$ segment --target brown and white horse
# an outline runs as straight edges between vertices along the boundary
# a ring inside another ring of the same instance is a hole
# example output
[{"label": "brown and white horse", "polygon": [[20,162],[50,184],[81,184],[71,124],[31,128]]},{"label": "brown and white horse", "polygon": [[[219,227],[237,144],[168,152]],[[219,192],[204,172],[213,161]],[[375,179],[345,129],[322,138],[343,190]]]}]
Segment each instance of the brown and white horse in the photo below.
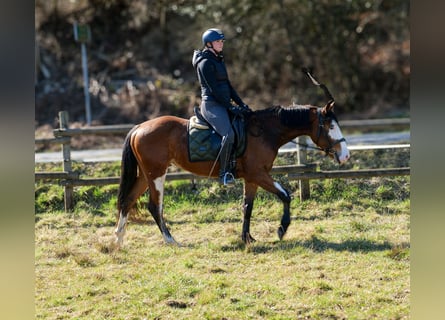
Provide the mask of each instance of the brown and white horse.
[{"label": "brown and white horse", "polygon": [[[250,222],[254,200],[258,187],[276,195],[283,203],[283,213],[277,236],[282,239],[290,223],[290,205],[291,197],[288,191],[272,178],[269,173],[280,147],[300,135],[307,135],[323,151],[341,164],[349,159],[350,154],[333,110],[335,102],[331,101],[322,108],[312,106],[274,107],[253,112],[246,117],[247,133],[247,144],[244,154],[236,160],[236,177],[244,179],[244,190],[243,223],[241,237],[246,244],[255,241],[250,232]],[[187,128],[189,120],[172,116],[162,116],[136,125],[128,134],[124,143],[121,168],[121,177],[118,198],[118,222],[115,230],[117,247],[122,245],[129,212],[143,193],[148,189],[149,193],[148,209],[156,222],[166,243],[176,243],[165,222],[163,212],[164,183],[169,165],[174,164],[183,169],[200,176],[209,176],[216,177],[219,171],[219,164],[212,169],[215,161],[190,162],[188,157]]]}]

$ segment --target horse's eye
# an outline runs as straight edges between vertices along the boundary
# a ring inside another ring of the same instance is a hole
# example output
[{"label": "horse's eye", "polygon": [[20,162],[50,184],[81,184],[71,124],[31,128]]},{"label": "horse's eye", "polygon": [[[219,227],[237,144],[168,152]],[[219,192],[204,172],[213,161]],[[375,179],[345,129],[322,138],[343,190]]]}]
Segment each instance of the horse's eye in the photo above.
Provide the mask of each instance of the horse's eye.
[{"label": "horse's eye", "polygon": [[330,124],[330,130],[333,130],[334,128],[334,124]]}]

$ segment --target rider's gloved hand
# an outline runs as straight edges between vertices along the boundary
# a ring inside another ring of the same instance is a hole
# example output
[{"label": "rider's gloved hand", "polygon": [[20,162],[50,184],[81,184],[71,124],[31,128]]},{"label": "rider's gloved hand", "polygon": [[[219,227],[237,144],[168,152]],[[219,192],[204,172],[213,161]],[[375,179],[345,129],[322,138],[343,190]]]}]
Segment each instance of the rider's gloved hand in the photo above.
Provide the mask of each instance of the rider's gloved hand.
[{"label": "rider's gloved hand", "polygon": [[240,107],[235,106],[231,106],[229,109],[229,111],[233,114],[238,116],[242,116],[243,115],[245,111]]},{"label": "rider's gloved hand", "polygon": [[243,114],[248,114],[253,112],[249,107],[247,104],[243,104],[239,107],[242,109]]}]

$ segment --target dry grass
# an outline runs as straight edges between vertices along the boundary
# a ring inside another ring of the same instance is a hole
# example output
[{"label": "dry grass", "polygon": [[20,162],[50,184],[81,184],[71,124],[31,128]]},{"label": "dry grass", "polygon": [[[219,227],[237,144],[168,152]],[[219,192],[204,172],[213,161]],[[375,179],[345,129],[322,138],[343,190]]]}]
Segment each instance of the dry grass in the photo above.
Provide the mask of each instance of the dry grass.
[{"label": "dry grass", "polygon": [[[78,212],[73,216],[62,214],[42,214],[36,224],[36,313],[38,319],[326,319],[408,319],[410,290],[409,275],[409,201],[388,201],[378,206],[370,202],[359,204],[342,200],[319,204],[312,200],[303,204],[295,203],[293,207],[293,221],[283,242],[277,240],[276,231],[279,221],[281,206],[277,201],[260,196],[252,222],[252,234],[259,241],[246,248],[240,240],[241,220],[238,200],[226,203],[208,204],[183,201],[166,207],[168,223],[174,236],[184,246],[178,247],[165,245],[157,227],[152,223],[129,225],[123,250],[116,251],[112,242],[114,225],[105,217],[92,220],[89,212]],[[391,213],[383,213],[382,206],[386,207]],[[174,199],[166,199],[167,204]]]},{"label": "dry grass", "polygon": [[[256,198],[250,231],[258,241],[247,248],[240,240],[242,218],[241,201],[241,182],[228,191],[208,181],[200,181],[198,189],[191,193],[189,182],[171,182],[166,185],[165,215],[173,236],[181,243],[181,247],[165,245],[158,229],[143,206],[136,220],[129,223],[123,249],[115,251],[113,232],[115,222],[116,186],[98,187],[81,187],[76,190],[76,209],[74,214],[63,214],[63,194],[58,186],[36,185],[35,265],[36,281],[36,319],[300,319],[408,319],[410,306],[410,177],[311,181],[311,200],[300,203],[296,196],[291,205],[292,222],[283,241],[278,241],[276,233],[283,207],[274,196],[260,191]],[[88,175],[115,176],[118,165],[113,163],[109,168],[94,166],[94,168],[82,167]],[[374,167],[376,156],[363,153],[363,157],[356,156],[349,166],[363,168],[364,164]],[[392,152],[393,166],[409,165],[409,154]],[[281,177],[275,177],[295,195],[296,184]],[[379,162],[390,156],[378,154]]]}]

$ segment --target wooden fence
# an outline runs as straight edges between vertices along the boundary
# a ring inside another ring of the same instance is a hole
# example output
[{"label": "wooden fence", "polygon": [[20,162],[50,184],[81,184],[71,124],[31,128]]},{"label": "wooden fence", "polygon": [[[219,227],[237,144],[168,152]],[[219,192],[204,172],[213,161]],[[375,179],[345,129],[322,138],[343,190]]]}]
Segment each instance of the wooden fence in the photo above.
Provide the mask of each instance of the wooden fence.
[{"label": "wooden fence", "polygon": [[[124,136],[134,126],[131,124],[125,125],[100,126],[81,128],[68,128],[69,119],[66,110],[59,112],[59,120],[60,128],[53,130],[55,138],[51,139],[35,139],[36,144],[62,144],[62,161],[63,171],[59,172],[35,172],[35,180],[58,180],[60,185],[64,186],[64,199],[65,211],[70,212],[74,207],[74,186],[106,185],[119,183],[120,177],[79,179],[79,173],[72,170],[71,151],[71,138],[75,136],[88,135],[118,134]],[[291,180],[299,180],[300,199],[304,200],[310,197],[309,179],[315,179],[344,178],[365,178],[379,176],[393,176],[410,175],[410,167],[398,168],[354,170],[317,171],[315,164],[307,163],[307,159],[306,148],[297,147],[297,165],[283,166],[276,166],[272,168],[271,175],[284,174]],[[342,129],[362,129],[366,127],[379,128],[390,127],[409,127],[409,119],[375,119],[371,120],[358,120],[342,121]],[[198,176],[187,172],[173,172],[166,175],[166,181],[179,180],[188,180],[207,179],[207,177]],[[304,144],[306,137],[298,137],[297,142]]]}]

